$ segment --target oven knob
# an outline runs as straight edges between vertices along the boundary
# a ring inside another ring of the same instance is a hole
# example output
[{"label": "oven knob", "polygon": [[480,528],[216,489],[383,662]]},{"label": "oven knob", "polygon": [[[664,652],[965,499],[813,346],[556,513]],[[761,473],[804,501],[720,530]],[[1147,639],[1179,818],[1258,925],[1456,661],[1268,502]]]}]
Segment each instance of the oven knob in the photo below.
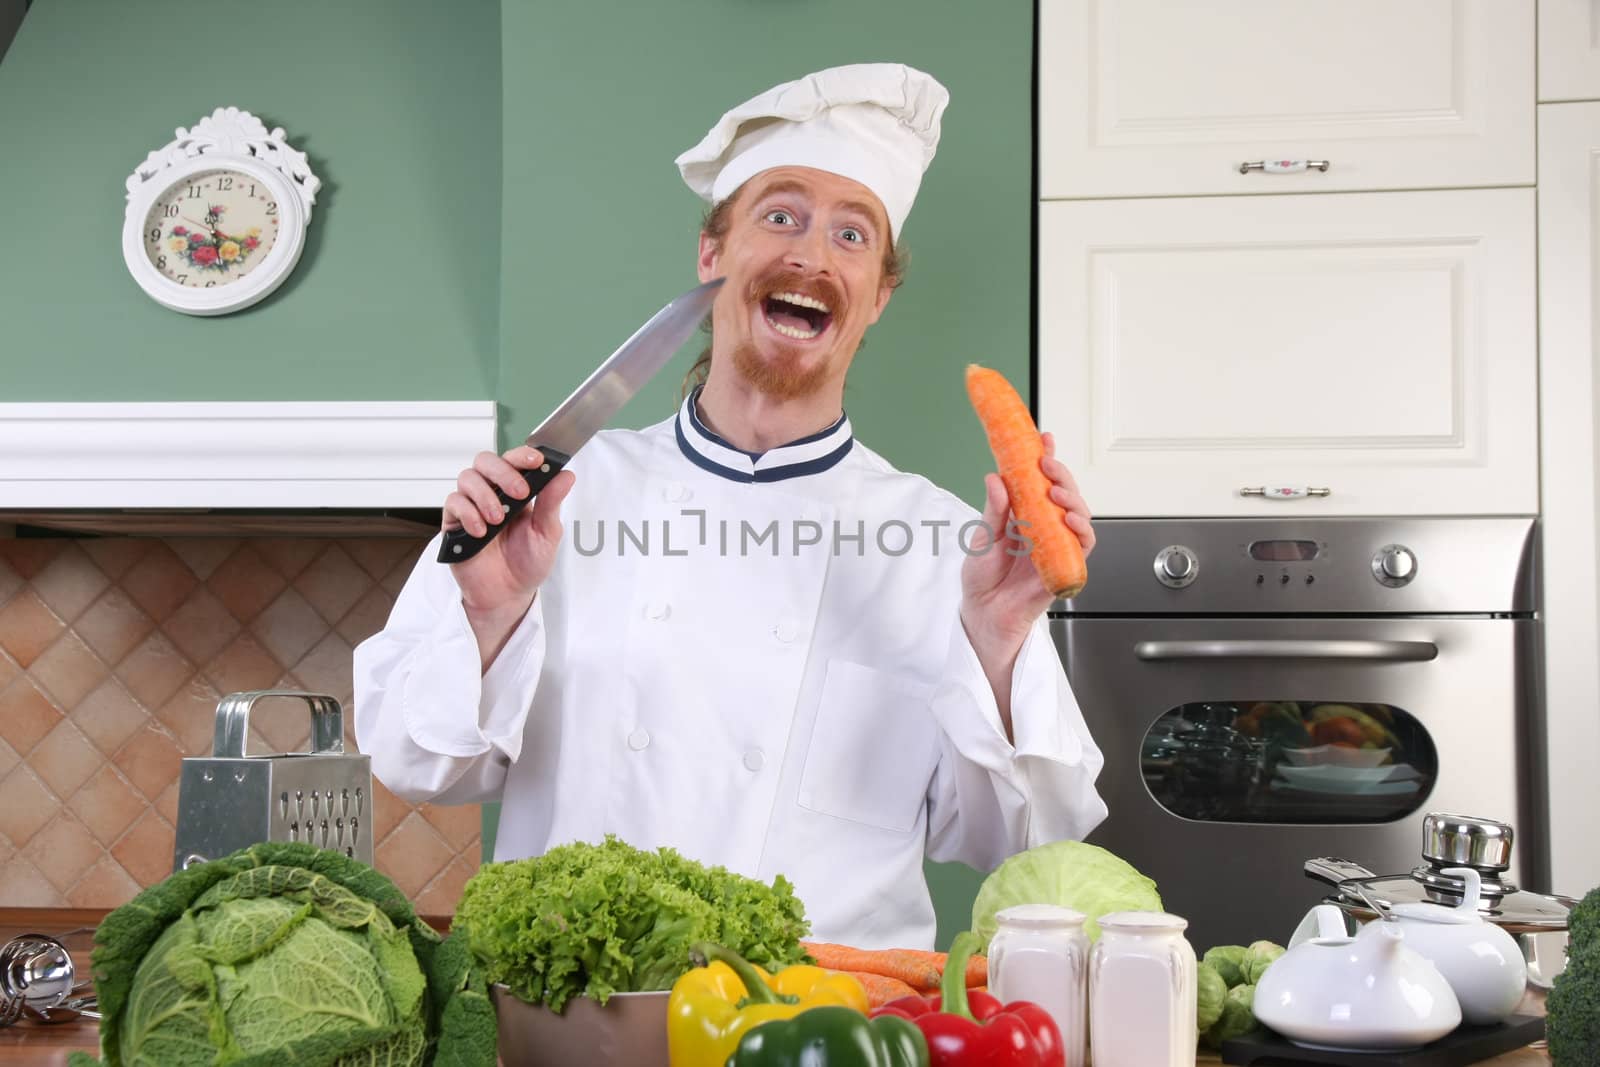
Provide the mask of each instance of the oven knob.
[{"label": "oven knob", "polygon": [[1192,551],[1185,546],[1173,545],[1162,549],[1157,555],[1154,562],[1154,571],[1157,578],[1163,585],[1174,589],[1186,587],[1195,580],[1198,570],[1198,560]]},{"label": "oven knob", "polygon": [[1406,585],[1415,578],[1417,570],[1417,561],[1413,552],[1404,545],[1392,544],[1379,549],[1373,558],[1371,565],[1374,576],[1381,584],[1390,587],[1398,587]]}]

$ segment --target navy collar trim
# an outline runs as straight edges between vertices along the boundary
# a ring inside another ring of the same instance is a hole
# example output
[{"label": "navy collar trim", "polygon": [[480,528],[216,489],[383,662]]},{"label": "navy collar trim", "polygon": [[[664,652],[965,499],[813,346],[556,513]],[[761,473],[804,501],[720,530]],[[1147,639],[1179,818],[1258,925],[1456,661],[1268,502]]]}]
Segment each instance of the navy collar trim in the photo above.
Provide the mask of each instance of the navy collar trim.
[{"label": "navy collar trim", "polygon": [[848,418],[844,415],[826,429],[762,453],[755,453],[735,447],[708,428],[697,415],[696,404],[702,387],[697,387],[685,400],[676,417],[674,427],[677,443],[684,456],[701,469],[731,480],[749,483],[774,482],[824,472],[839,463],[853,448],[853,435]]}]

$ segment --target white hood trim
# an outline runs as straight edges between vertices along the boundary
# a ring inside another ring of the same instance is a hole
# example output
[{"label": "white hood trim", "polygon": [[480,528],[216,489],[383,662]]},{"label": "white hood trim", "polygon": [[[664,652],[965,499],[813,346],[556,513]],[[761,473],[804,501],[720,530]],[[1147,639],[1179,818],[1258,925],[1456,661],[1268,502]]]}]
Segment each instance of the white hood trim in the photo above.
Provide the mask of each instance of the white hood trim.
[{"label": "white hood trim", "polygon": [[496,449],[496,404],[491,400],[448,402],[202,402],[102,403],[0,403],[0,508],[116,509],[120,508],[438,508],[476,452]]}]

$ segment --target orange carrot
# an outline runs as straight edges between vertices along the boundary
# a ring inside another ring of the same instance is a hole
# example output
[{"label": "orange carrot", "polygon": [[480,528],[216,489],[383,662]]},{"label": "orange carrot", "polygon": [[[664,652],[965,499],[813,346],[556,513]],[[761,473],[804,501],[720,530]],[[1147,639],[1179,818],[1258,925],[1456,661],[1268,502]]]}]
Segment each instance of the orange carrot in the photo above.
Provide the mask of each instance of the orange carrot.
[{"label": "orange carrot", "polygon": [[[947,953],[907,949],[868,950],[844,945],[806,941],[803,946],[822,968],[833,970],[869,973],[897,979],[919,992],[930,993],[939,989],[947,959]],[[975,954],[968,960],[966,982],[968,986],[981,986],[987,983],[987,957]]]},{"label": "orange carrot", "polygon": [[1030,542],[1030,557],[1043,583],[1056,596],[1070,598],[1082,590],[1088,578],[1081,544],[1064,520],[1065,510],[1048,497],[1052,483],[1039,467],[1044,453],[1042,438],[1024,402],[1002,373],[970,363],[965,373],[968,396],[983,426],[1022,537]]},{"label": "orange carrot", "polygon": [[919,995],[919,991],[899,979],[869,972],[841,972],[849,974],[860,982],[867,994],[870,1009],[874,1009],[902,997]]}]

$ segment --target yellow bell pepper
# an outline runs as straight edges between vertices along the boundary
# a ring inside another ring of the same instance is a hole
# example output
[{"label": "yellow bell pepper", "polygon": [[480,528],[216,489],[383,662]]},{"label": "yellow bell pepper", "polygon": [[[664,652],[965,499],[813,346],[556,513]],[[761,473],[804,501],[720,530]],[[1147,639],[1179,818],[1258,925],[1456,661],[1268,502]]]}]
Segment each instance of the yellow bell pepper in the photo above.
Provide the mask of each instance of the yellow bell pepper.
[{"label": "yellow bell pepper", "polygon": [[866,1014],[869,1004],[865,990],[853,976],[808,965],[793,965],[773,974],[718,945],[697,945],[694,952],[709,962],[682,975],[671,988],[668,1009],[668,1039],[670,1067],[724,1067],[745,1032],[767,1021],[790,1019],[806,1010],[823,1005],[845,1006]]}]

